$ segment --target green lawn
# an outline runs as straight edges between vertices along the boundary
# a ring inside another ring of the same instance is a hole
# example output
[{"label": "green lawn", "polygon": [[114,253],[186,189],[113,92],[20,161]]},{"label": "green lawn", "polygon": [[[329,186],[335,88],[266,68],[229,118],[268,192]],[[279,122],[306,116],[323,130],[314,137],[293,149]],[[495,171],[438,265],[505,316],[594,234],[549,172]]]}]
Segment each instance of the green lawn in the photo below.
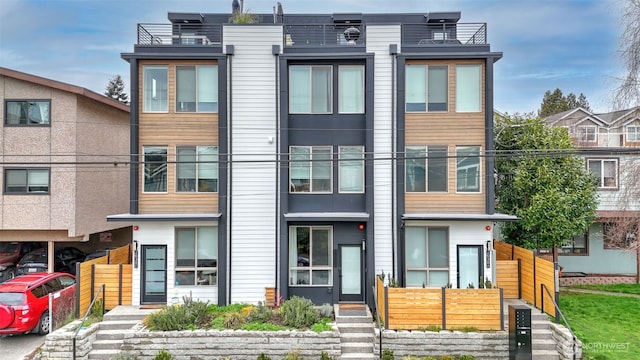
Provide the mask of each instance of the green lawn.
[{"label": "green lawn", "polygon": [[577,337],[583,342],[584,359],[599,360],[609,359],[614,360],[635,360],[640,359],[640,298],[578,293],[569,293],[563,292],[560,296],[560,307]]},{"label": "green lawn", "polygon": [[597,284],[593,285],[575,285],[570,287],[576,288],[614,292],[626,293],[633,294],[640,294],[640,284]]}]

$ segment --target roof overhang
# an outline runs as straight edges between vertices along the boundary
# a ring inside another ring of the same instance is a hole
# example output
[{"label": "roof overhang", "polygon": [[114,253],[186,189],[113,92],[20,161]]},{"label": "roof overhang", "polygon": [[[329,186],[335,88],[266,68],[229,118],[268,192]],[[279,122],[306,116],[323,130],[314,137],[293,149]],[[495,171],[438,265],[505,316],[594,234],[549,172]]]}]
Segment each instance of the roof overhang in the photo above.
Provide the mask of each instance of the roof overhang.
[{"label": "roof overhang", "polygon": [[607,220],[624,219],[640,219],[640,210],[601,210],[597,212],[596,220],[600,222],[606,222]]},{"label": "roof overhang", "polygon": [[131,214],[127,213],[125,214],[107,215],[107,222],[131,222],[154,221],[218,221],[222,214],[220,213],[196,213],[188,214],[190,213],[180,214]]},{"label": "roof overhang", "polygon": [[461,213],[460,213],[425,213],[421,214],[402,214],[402,220],[434,220],[463,221],[516,221],[520,220],[517,216],[498,213],[490,214]]},{"label": "roof overhang", "polygon": [[341,221],[345,222],[354,221],[368,221],[370,217],[369,213],[359,212],[299,212],[297,213],[285,213],[284,218],[289,221],[333,221],[337,222]]}]

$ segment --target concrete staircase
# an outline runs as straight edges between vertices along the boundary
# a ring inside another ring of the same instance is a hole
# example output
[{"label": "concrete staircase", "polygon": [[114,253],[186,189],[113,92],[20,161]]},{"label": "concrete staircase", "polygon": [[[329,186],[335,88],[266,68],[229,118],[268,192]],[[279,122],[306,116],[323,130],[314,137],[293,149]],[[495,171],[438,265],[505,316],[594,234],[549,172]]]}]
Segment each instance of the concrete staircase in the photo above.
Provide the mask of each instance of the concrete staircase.
[{"label": "concrete staircase", "polygon": [[110,359],[114,358],[120,354],[125,332],[138,324],[153,310],[141,309],[138,307],[124,307],[120,306],[115,309],[110,311],[104,315],[103,320],[99,325],[99,329],[96,335],[96,339],[93,343],[92,348],[88,355],[88,360]]},{"label": "concrete staircase", "polygon": [[[525,303],[519,300],[513,304],[525,305],[531,308],[532,334],[532,358],[538,360],[558,360],[562,359],[556,348],[557,344],[553,338],[552,333],[549,327],[551,322],[549,316],[537,309],[532,307]],[[508,304],[505,308],[505,330],[509,331]]]},{"label": "concrete staircase", "polygon": [[341,346],[341,359],[356,359],[360,360],[375,359],[374,350],[375,333],[373,323],[372,316],[367,306],[362,304],[341,304],[335,305],[336,323],[340,334]]}]

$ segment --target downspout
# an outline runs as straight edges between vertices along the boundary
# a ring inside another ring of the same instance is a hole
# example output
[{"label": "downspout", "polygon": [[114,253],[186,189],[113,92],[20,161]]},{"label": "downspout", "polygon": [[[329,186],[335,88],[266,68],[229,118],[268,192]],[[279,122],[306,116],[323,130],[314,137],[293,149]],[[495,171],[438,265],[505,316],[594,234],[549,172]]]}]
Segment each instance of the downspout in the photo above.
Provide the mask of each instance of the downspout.
[{"label": "downspout", "polygon": [[233,45],[226,45],[226,52],[228,67],[227,73],[228,83],[227,100],[228,98],[227,125],[227,141],[228,145],[227,164],[227,244],[227,256],[228,262],[227,266],[228,270],[227,275],[227,286],[226,290],[227,294],[227,303],[231,304],[231,289],[232,285],[231,281],[232,261],[232,202],[232,181],[232,163],[233,145],[232,140],[233,129],[232,125],[233,113],[233,104],[232,100],[233,96],[232,87],[233,78],[232,73],[232,57],[234,53],[234,49]]},{"label": "downspout", "polygon": [[391,216],[392,222],[392,276],[390,277],[396,278],[396,251],[398,235],[397,204],[397,137],[397,124],[396,97],[397,99],[396,86],[397,48],[397,44],[390,44],[390,55],[392,55],[391,74],[392,78],[391,79],[391,113],[392,129],[391,133],[392,141],[392,151],[391,155],[392,177]]},{"label": "downspout", "polygon": [[275,172],[276,178],[274,195],[275,193],[275,214],[274,218],[275,224],[275,265],[275,282],[276,298],[280,288],[279,267],[279,253],[280,245],[279,241],[280,237],[280,225],[279,221],[280,217],[280,197],[281,195],[279,190],[280,186],[280,121],[280,108],[279,104],[280,98],[279,90],[280,92],[279,69],[280,45],[273,45],[272,52],[275,58],[275,118],[276,122],[275,137]]}]

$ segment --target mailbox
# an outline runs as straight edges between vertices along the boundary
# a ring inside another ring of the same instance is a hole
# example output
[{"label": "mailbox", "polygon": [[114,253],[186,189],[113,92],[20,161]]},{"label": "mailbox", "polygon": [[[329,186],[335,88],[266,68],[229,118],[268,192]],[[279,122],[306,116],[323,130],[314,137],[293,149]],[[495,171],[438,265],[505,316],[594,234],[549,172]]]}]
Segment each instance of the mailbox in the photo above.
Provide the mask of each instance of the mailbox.
[{"label": "mailbox", "polygon": [[532,360],[532,336],[531,313],[531,309],[524,305],[509,305],[509,360]]}]

